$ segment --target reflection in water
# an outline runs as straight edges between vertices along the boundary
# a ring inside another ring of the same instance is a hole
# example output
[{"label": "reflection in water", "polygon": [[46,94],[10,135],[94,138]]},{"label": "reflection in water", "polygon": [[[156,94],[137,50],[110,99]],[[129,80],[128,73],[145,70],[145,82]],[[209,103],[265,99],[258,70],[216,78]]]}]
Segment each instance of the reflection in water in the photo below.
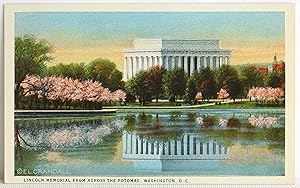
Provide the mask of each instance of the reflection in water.
[{"label": "reflection in water", "polygon": [[177,140],[175,139],[171,139],[167,141],[153,140],[144,139],[135,133],[124,132],[122,137],[123,147],[123,160],[132,160],[134,163],[134,169],[137,170],[162,171],[182,171],[197,170],[214,169],[218,168],[220,161],[229,159],[229,151],[227,147],[219,144],[216,140],[202,139],[198,133],[184,133],[182,138]]},{"label": "reflection in water", "polygon": [[[243,176],[273,176],[284,175],[285,167],[284,152],[285,130],[284,113],[276,112],[256,112],[257,109],[248,111],[212,110],[186,110],[171,112],[164,110],[159,111],[151,109],[151,112],[119,112],[113,116],[100,116],[84,118],[16,119],[15,124],[19,131],[20,143],[20,152],[16,152],[15,169],[21,168],[32,169],[38,168],[45,169],[53,168],[67,170],[71,175],[112,176],[171,176],[176,175],[201,176],[214,175],[230,176],[234,175]],[[249,120],[256,122],[263,122],[264,126],[253,126]],[[256,116],[258,120],[249,118]]]},{"label": "reflection in water", "polygon": [[75,147],[79,146],[83,146],[96,145],[102,142],[104,137],[108,136],[114,132],[121,130],[125,124],[125,120],[114,120],[108,123],[95,124],[91,125],[91,124],[78,125],[74,124],[68,125],[62,125],[58,127],[36,127],[35,129],[29,128],[20,128],[18,136],[25,142],[20,142],[21,146],[30,149],[44,149],[44,148],[57,150],[58,149]]}]

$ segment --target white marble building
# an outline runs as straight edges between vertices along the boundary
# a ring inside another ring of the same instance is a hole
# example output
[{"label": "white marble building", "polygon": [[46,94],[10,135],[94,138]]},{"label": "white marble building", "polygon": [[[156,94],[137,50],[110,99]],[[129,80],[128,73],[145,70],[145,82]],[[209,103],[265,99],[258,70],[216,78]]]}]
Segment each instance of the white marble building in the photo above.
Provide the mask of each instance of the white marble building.
[{"label": "white marble building", "polygon": [[229,64],[231,56],[231,49],[220,49],[220,40],[215,39],[195,40],[190,39],[188,40],[176,40],[154,39],[134,39],[134,48],[124,50],[124,80],[128,80],[141,70],[147,70],[149,67],[157,65],[161,66],[169,70],[175,67],[183,68],[187,75],[191,76],[194,71],[204,67],[209,67],[212,69],[216,69],[223,64]]}]

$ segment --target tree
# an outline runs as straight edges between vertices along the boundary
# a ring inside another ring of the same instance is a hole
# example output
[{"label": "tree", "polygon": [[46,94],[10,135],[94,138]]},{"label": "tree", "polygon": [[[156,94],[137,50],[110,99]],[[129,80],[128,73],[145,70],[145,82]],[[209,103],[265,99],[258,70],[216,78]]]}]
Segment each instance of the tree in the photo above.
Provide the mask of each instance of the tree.
[{"label": "tree", "polygon": [[135,82],[134,79],[129,79],[131,80],[126,81],[125,86],[125,91],[127,96],[126,97],[126,102],[135,102],[136,98]]},{"label": "tree", "polygon": [[98,58],[90,62],[87,67],[88,77],[90,79],[101,82],[103,86],[108,88],[113,91],[124,88],[124,81],[122,81],[122,72],[121,72],[116,68],[116,64],[107,59]]},{"label": "tree", "polygon": [[197,92],[196,97],[195,95],[195,100],[202,100],[203,98],[203,97],[201,92]]},{"label": "tree", "polygon": [[148,71],[147,84],[152,95],[156,98],[156,101],[157,103],[160,96],[163,92],[163,76],[165,72],[165,69],[164,69],[159,66],[152,66]]},{"label": "tree", "polygon": [[[185,101],[187,101],[191,104],[195,104],[197,99],[194,97],[198,94],[197,93],[196,81],[194,77],[190,77],[187,82],[186,87],[186,89],[184,97]],[[202,93],[200,92],[201,93],[201,97],[202,97]]]},{"label": "tree", "polygon": [[60,64],[53,66],[49,67],[48,70],[47,74],[50,76],[58,76],[67,77],[80,80],[86,80],[87,78],[87,71],[85,63],[76,63],[64,64],[60,63]]},{"label": "tree", "polygon": [[273,72],[269,74],[267,78],[267,85],[270,87],[276,88],[277,87],[281,87],[282,83],[282,79],[284,79],[284,75],[283,77],[280,73],[276,72]]},{"label": "tree", "polygon": [[217,72],[217,77],[218,87],[227,90],[231,97],[234,101],[235,103],[235,99],[241,95],[243,91],[243,84],[240,78],[239,77],[238,72],[232,66],[228,65],[222,65]]},{"label": "tree", "polygon": [[141,104],[141,106],[144,106],[147,101],[151,101],[151,91],[149,90],[149,86],[147,81],[149,72],[144,71],[140,71],[133,79],[133,87],[138,98]]},{"label": "tree", "polygon": [[19,108],[20,86],[21,82],[25,79],[26,75],[41,75],[45,71],[46,67],[45,62],[51,61],[53,58],[51,54],[54,50],[54,46],[44,39],[37,39],[34,35],[30,35],[26,34],[27,35],[19,36],[15,37],[15,102],[16,108]]},{"label": "tree", "polygon": [[245,90],[246,92],[253,87],[260,87],[264,85],[264,78],[262,74],[257,70],[255,66],[246,66],[242,68],[241,73],[241,79],[245,88]]},{"label": "tree", "polygon": [[186,84],[186,77],[185,73],[183,69],[175,68],[175,69],[168,71],[167,72],[164,77],[165,89],[168,94],[170,98],[169,98],[171,102],[175,102],[178,96],[179,97],[181,98],[184,93]]},{"label": "tree", "polygon": [[223,100],[224,102],[224,98],[225,99],[229,97],[229,93],[224,89],[221,88],[219,92],[216,94],[218,94],[218,98]]},{"label": "tree", "polygon": [[203,69],[202,70],[201,68],[199,72],[195,72],[195,77],[197,86],[197,90],[201,91],[204,99],[207,99],[209,102],[209,99],[213,98],[216,96],[217,90],[215,78],[215,73],[208,67]]}]

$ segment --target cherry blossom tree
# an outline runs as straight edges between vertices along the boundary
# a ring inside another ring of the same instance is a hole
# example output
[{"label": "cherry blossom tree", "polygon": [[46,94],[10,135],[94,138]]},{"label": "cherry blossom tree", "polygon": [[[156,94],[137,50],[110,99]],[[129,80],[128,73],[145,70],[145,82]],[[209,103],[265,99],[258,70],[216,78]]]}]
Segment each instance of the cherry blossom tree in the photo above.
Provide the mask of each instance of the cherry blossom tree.
[{"label": "cherry blossom tree", "polygon": [[88,104],[85,106],[94,109],[102,107],[102,102],[107,101],[124,101],[126,97],[126,93],[121,90],[117,90],[112,92],[107,88],[103,87],[101,83],[97,81],[87,80],[82,82],[77,79],[49,76],[42,78],[36,76],[30,75],[32,76],[27,75],[23,81],[20,86],[23,88],[23,92],[24,96],[33,96],[43,99],[44,107],[46,110],[46,104],[50,101],[54,103],[57,110],[59,102],[60,103],[70,107],[70,103],[81,102],[84,109],[84,104]]},{"label": "cherry blossom tree", "polygon": [[226,91],[228,90],[226,90],[222,88],[221,88],[219,92],[216,94],[218,94],[218,98],[223,100],[223,102],[225,98],[226,100],[229,96],[229,93]]},{"label": "cherry blossom tree", "polygon": [[196,100],[200,100],[203,99],[202,93],[201,92],[197,92],[196,96],[195,97]]},{"label": "cherry blossom tree", "polygon": [[284,92],[281,88],[277,88],[267,87],[266,88],[260,87],[257,87],[250,89],[248,93],[248,97],[253,98],[253,99],[262,102],[260,103],[269,102],[277,102],[281,99],[284,98]]}]

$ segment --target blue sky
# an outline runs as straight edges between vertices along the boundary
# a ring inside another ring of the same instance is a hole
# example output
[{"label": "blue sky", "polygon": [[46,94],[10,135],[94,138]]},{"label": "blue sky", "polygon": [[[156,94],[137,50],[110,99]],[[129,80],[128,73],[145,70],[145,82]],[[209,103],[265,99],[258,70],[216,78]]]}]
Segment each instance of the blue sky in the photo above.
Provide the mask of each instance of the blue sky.
[{"label": "blue sky", "polygon": [[[281,51],[284,44],[284,12],[196,12],[192,13],[176,12],[153,12],[149,13],[135,12],[97,12],[58,13],[48,12],[37,13],[16,13],[16,35],[21,35],[27,33],[35,34],[39,38],[44,38],[53,43],[58,51],[61,49],[69,49],[69,53],[65,53],[56,54],[64,56],[68,54],[72,55],[71,50],[74,49],[78,51],[83,48],[100,48],[105,51],[119,48],[130,47],[134,38],[157,38],[180,39],[194,38],[198,39],[207,38],[216,38],[221,39],[223,47],[235,49],[253,49],[268,48],[272,49],[280,46]],[[276,52],[284,57],[284,52]],[[103,49],[106,45],[108,49]],[[115,57],[110,58],[115,59]]]}]

